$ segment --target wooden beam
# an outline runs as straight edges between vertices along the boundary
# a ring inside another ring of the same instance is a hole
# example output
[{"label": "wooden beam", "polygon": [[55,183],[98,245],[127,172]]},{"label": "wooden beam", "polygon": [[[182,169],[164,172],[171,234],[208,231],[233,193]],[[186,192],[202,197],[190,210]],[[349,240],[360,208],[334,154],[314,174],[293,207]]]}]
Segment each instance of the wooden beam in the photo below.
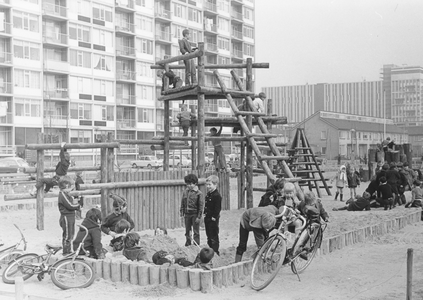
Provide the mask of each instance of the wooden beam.
[{"label": "wooden beam", "polygon": [[[64,145],[64,149],[98,149],[98,148],[102,149],[109,148],[119,148],[120,144],[116,142],[108,142],[106,143],[67,143]],[[61,148],[61,144],[28,144],[24,147],[29,150],[60,150]]]},{"label": "wooden beam", "polygon": [[[155,180],[139,181],[117,182],[104,183],[92,184],[83,184],[79,186],[83,190],[92,189],[90,190],[97,189],[108,189],[127,188],[142,187],[165,186],[181,186],[185,185],[185,181],[182,179],[177,180],[175,179],[171,179],[167,180]],[[198,184],[201,185],[205,184],[205,178],[200,178]]]},{"label": "wooden beam", "polygon": [[[43,191],[44,185],[37,188],[36,200],[36,219],[37,219],[36,223],[36,227],[39,231],[44,230],[44,193]],[[38,180],[44,177],[44,149],[38,149],[37,152],[37,180]],[[38,133],[38,144],[42,144],[44,140],[43,137],[43,133]],[[60,143],[59,146],[60,148]]]},{"label": "wooden beam", "polygon": [[259,159],[262,160],[286,160],[290,158],[289,156],[260,156]]},{"label": "wooden beam", "polygon": [[257,116],[264,116],[267,114],[263,113],[248,111],[238,111],[234,113],[236,114],[234,115],[243,115],[248,116],[246,115]]},{"label": "wooden beam", "polygon": [[[207,69],[239,69],[246,68],[247,64],[243,63],[245,64],[221,64],[205,65],[204,68]],[[251,68],[269,68],[269,63],[253,63]],[[160,62],[160,65],[162,61],[159,61],[155,63],[157,64],[150,67],[152,69],[163,69],[163,66],[159,65]],[[185,66],[181,65],[170,65],[169,68],[172,69],[185,69]]]},{"label": "wooden beam", "polygon": [[[205,141],[205,96],[203,92],[199,92],[198,97],[197,110],[198,108],[198,114],[196,126],[197,126],[197,132],[198,142],[197,153],[198,157],[197,162],[197,168],[199,176],[203,176],[205,172],[205,150],[206,146]],[[204,56],[198,56],[198,83],[200,87],[205,86],[205,81]],[[198,44],[198,46],[201,51],[204,52],[204,42]]]},{"label": "wooden beam", "polygon": [[[36,199],[36,196],[32,196],[29,194],[7,194],[9,195],[4,195],[4,200],[7,201],[19,200],[30,199]],[[82,190],[69,192],[69,194],[74,197],[78,196],[95,195],[100,195],[100,189],[93,189],[91,190],[86,190],[82,191]],[[50,192],[46,194],[44,194],[44,198],[57,198],[59,195],[59,193],[54,192]]]},{"label": "wooden beam", "polygon": [[[68,172],[87,171],[96,171],[100,170],[100,166],[89,166],[81,167],[83,166],[80,166],[76,167],[69,167]],[[24,169],[24,173],[30,173],[30,174],[38,172],[36,167],[27,167]],[[55,167],[46,167],[48,168],[44,168],[44,172],[55,172]]]},{"label": "wooden beam", "polygon": [[[197,57],[199,57],[203,55],[203,51],[202,51],[199,49],[195,51],[185,55],[183,54],[165,59],[157,61],[156,64],[158,65],[162,65],[169,64],[173,62],[178,62],[182,60],[186,60],[193,59]],[[163,69],[163,66],[161,66],[161,69]]]}]

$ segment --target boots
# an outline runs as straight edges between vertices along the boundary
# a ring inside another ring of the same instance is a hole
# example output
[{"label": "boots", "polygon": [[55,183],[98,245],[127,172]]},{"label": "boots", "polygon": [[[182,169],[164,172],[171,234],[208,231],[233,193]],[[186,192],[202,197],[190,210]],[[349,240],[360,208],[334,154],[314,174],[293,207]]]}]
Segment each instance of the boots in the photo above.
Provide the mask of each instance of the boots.
[{"label": "boots", "polygon": [[335,197],[334,201],[335,200],[336,201],[339,194],[339,192],[336,192]]},{"label": "boots", "polygon": [[340,194],[340,201],[343,202],[343,194]]},{"label": "boots", "polygon": [[241,262],[242,258],[242,255],[238,254],[236,254],[235,259],[235,263],[240,262]]}]

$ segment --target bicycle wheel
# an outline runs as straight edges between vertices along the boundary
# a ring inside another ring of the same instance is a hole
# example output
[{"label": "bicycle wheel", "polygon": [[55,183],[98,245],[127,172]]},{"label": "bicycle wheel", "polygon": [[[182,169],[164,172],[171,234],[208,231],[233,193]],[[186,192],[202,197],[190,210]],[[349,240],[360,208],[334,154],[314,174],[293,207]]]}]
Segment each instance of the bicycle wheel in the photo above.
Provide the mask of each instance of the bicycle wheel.
[{"label": "bicycle wheel", "polygon": [[291,265],[291,269],[294,274],[300,273],[304,271],[310,264],[314,258],[321,244],[323,235],[322,229],[320,227],[316,229],[317,232],[315,233],[313,238],[309,238],[309,239],[306,243],[303,249],[305,249],[302,254],[303,255],[298,256],[292,261]]},{"label": "bicycle wheel", "polygon": [[5,269],[9,263],[10,262],[16,258],[24,254],[25,253],[21,250],[15,250],[10,252],[2,253],[0,256],[0,269]]},{"label": "bicycle wheel", "polygon": [[84,288],[90,286],[93,282],[95,278],[93,269],[88,263],[81,259],[76,259],[68,258],[58,262],[52,267],[51,278],[55,285],[62,289],[80,288]]},{"label": "bicycle wheel", "polygon": [[286,242],[281,235],[276,235],[268,239],[261,248],[254,259],[253,264],[250,281],[251,281],[251,286],[253,289],[258,291],[263,289],[269,285],[276,276],[284,261],[286,254]]},{"label": "bicycle wheel", "polygon": [[26,280],[35,274],[36,267],[39,267],[39,263],[42,262],[42,257],[34,253],[28,253],[30,254],[25,254],[16,258],[4,269],[2,277],[3,282],[9,284],[15,284],[15,277],[21,277]]}]

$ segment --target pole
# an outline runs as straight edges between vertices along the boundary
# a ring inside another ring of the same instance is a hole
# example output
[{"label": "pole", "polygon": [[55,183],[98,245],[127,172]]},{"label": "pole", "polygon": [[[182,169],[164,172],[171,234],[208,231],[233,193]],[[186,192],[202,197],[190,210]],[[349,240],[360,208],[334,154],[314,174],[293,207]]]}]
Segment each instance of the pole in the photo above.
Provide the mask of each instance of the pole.
[{"label": "pole", "polygon": [[412,300],[412,281],[413,263],[413,250],[414,249],[411,248],[407,249],[407,282],[406,299],[408,300]]}]

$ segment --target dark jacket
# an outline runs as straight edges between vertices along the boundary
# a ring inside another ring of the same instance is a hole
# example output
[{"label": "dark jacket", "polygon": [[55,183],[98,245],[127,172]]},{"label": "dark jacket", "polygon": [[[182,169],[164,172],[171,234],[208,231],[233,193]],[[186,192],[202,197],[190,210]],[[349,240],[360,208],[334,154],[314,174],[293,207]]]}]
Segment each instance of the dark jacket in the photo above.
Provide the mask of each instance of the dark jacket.
[{"label": "dark jacket", "polygon": [[202,198],[202,194],[200,190],[196,189],[197,190],[191,189],[192,190],[185,189],[183,193],[181,204],[180,213],[181,216],[185,216],[187,214],[197,214],[197,218],[201,218],[204,208],[204,202]]},{"label": "dark jacket", "polygon": [[276,201],[278,197],[278,196],[282,196],[278,193],[278,190],[273,186],[275,185],[270,185],[266,190],[265,194],[262,196],[259,204],[258,207],[264,207],[268,205],[272,204],[277,207]]},{"label": "dark jacket", "polygon": [[[99,224],[97,222],[98,219],[101,219],[101,214],[98,210],[99,215],[96,215],[94,210],[90,210],[87,214],[86,218],[83,220],[82,225],[88,229],[88,233],[87,237],[84,242],[84,249],[93,249],[95,253],[90,253],[90,257],[97,258],[101,256],[102,251],[101,236],[101,232]],[[75,251],[79,245],[87,232],[84,229],[80,228],[73,242],[73,247]],[[90,211],[94,211],[91,215]]]},{"label": "dark jacket", "polygon": [[356,188],[359,184],[360,186],[360,181],[359,174],[356,170],[355,172],[349,172],[347,175],[348,187],[351,188]]},{"label": "dark jacket", "polygon": [[301,201],[297,208],[301,213],[301,214],[314,221],[320,221],[320,216],[325,222],[328,218],[328,214],[325,210],[322,204],[320,199],[317,199],[316,203],[313,205],[306,205],[305,200]]},{"label": "dark jacket", "polygon": [[393,194],[392,189],[390,185],[386,183],[387,184],[382,184],[378,187],[377,194],[378,198],[387,199],[392,198],[393,196]]},{"label": "dark jacket", "polygon": [[130,224],[130,229],[132,230],[135,226],[134,222],[127,212],[123,212],[122,214],[116,215],[113,213],[106,217],[104,221],[101,226],[101,230],[106,234],[107,234],[111,231],[115,231],[115,227],[119,220],[123,219],[127,220]]},{"label": "dark jacket", "polygon": [[146,250],[138,246],[134,246],[136,247],[126,248],[124,248],[123,251],[123,255],[128,259],[132,261],[140,261],[140,260],[148,262],[147,254]]},{"label": "dark jacket", "polygon": [[61,214],[62,215],[71,215],[75,216],[75,211],[81,208],[79,204],[73,204],[73,197],[66,193],[66,192],[61,191],[59,192],[58,201],[58,207]]},{"label": "dark jacket", "polygon": [[189,41],[190,40],[184,39],[180,39],[178,40],[180,51],[182,54],[189,53],[193,52],[191,45]]},{"label": "dark jacket", "polygon": [[369,200],[364,198],[365,197],[358,197],[357,199],[351,202],[348,206],[347,210],[350,211],[357,211],[370,210],[370,202]]},{"label": "dark jacket", "polygon": [[82,176],[76,176],[75,183],[75,188],[76,190],[80,190],[81,189],[80,186],[82,184],[84,184],[84,182],[82,178],[80,177]]},{"label": "dark jacket", "polygon": [[210,193],[208,191],[205,197],[205,205],[204,212],[205,218],[211,219],[212,217],[216,219],[220,216],[221,206],[222,197],[221,196],[217,189],[214,190],[214,191]]},{"label": "dark jacket", "polygon": [[163,73],[162,81],[162,85],[161,89],[162,93],[164,90],[164,86],[165,76],[168,77],[169,81],[169,87],[171,86],[174,88],[178,87],[177,86],[177,82],[181,80],[179,76],[178,76],[171,70],[170,70]]},{"label": "dark jacket", "polygon": [[398,171],[393,168],[392,168],[386,172],[386,179],[388,184],[392,186],[396,186],[400,184],[401,182],[401,177]]},{"label": "dark jacket", "polygon": [[67,153],[67,150],[62,148],[59,155],[60,159],[60,160],[56,166],[55,173],[56,171],[56,175],[61,176],[63,176],[67,174],[68,169],[70,165],[70,160],[66,159],[65,154],[66,151]]}]

